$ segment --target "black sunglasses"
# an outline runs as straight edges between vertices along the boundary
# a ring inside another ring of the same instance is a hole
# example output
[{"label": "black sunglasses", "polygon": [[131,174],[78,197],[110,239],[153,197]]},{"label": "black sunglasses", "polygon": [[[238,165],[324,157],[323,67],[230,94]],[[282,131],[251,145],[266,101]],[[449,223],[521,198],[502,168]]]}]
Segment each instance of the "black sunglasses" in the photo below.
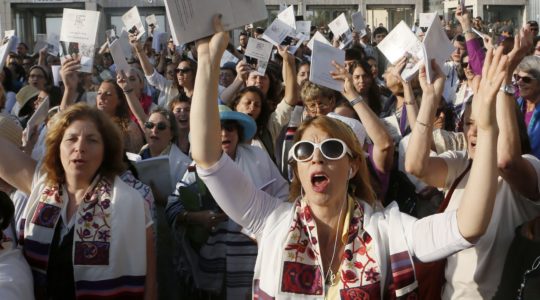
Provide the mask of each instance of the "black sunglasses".
[{"label": "black sunglasses", "polygon": [[163,122],[158,122],[157,124],[149,121],[146,121],[144,124],[145,128],[152,130],[155,126],[158,130],[162,131],[166,129],[167,129],[167,124]]},{"label": "black sunglasses", "polygon": [[514,77],[516,82],[520,81],[520,80],[527,84],[531,83],[531,82],[536,79],[535,78],[528,76],[522,76],[524,77],[517,75],[519,74],[515,74]]},{"label": "black sunglasses", "polygon": [[185,74],[190,72],[193,70],[190,68],[183,68],[185,69],[180,68],[176,68],[175,70],[177,74],[178,73]]}]

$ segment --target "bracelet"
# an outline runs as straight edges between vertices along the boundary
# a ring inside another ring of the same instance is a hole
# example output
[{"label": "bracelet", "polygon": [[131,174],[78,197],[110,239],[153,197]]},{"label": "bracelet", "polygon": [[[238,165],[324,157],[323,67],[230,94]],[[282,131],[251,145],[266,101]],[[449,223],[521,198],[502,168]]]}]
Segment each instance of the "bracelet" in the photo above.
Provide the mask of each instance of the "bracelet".
[{"label": "bracelet", "polygon": [[349,104],[353,107],[357,104],[365,100],[364,99],[363,97],[359,95],[358,97],[349,102]]},{"label": "bracelet", "polygon": [[129,89],[131,90],[123,90],[124,95],[125,94],[128,94],[134,91],[134,89]]},{"label": "bracelet", "polygon": [[470,28],[468,29],[463,31],[463,35],[467,34],[468,33],[474,33],[474,31]]},{"label": "bracelet", "polygon": [[411,102],[404,101],[403,103],[406,105],[414,105],[417,104],[413,101],[409,101]]},{"label": "bracelet", "polygon": [[417,124],[425,127],[426,128],[430,128],[431,126],[431,124],[427,124],[422,122],[418,120],[416,120],[416,122]]}]

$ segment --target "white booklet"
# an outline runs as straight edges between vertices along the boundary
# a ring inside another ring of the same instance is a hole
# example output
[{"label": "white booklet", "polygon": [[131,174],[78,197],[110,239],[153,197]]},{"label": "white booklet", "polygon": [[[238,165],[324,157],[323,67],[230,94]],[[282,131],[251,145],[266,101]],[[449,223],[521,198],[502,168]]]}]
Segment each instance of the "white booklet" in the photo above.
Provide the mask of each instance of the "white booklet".
[{"label": "white booklet", "polygon": [[115,64],[117,73],[120,74],[120,71],[124,71],[127,75],[128,70],[129,72],[130,67],[126,60],[126,54],[124,53],[119,39],[115,39],[112,43],[109,44],[109,50]]},{"label": "white booklet", "polygon": [[418,70],[420,65],[423,61],[424,55],[423,44],[411,30],[405,22],[401,21],[377,46],[382,53],[383,53],[390,63],[395,64],[399,59],[405,55],[409,57],[407,64],[401,75],[405,80],[408,80],[414,76]]},{"label": "white booklet", "polygon": [[145,20],[148,26],[154,25],[154,30],[160,29],[159,28],[159,27],[155,14],[150,14],[152,15],[147,16]]},{"label": "white booklet", "polygon": [[328,24],[330,29],[334,35],[334,38],[338,38],[340,43],[339,48],[342,49],[352,42],[352,33],[344,13],[341,13],[338,17]]},{"label": "white booklet", "polygon": [[267,10],[263,0],[164,0],[168,20],[175,45],[179,45],[193,41],[211,35],[215,32],[212,22],[213,15],[222,14],[222,23],[225,30],[230,30],[263,20],[267,18]]},{"label": "white booklet", "polygon": [[142,23],[140,15],[137,6],[134,6],[123,15],[121,19],[124,25],[128,32],[136,35],[139,40],[144,34],[146,32]]},{"label": "white booklet", "polygon": [[228,62],[238,63],[239,59],[230,52],[227,50],[225,50],[223,55],[220,61],[220,65],[222,68],[224,64]]},{"label": "white booklet", "polygon": [[161,53],[162,49],[167,46],[167,42],[169,38],[169,34],[166,32],[154,31],[152,42],[152,47],[156,52],[157,53]]},{"label": "white booklet", "polygon": [[354,12],[351,16],[352,20],[352,23],[354,27],[354,31],[360,33],[361,38],[362,37],[367,34],[366,29],[364,18],[361,12],[359,11],[355,13]]},{"label": "white booklet", "polygon": [[64,8],[60,37],[60,56],[62,63],[68,58],[72,57],[74,55],[79,55],[81,62],[81,68],[79,72],[92,73],[95,50],[95,46],[100,16],[100,12],[95,11],[71,9]]},{"label": "white booklet", "polygon": [[149,186],[153,183],[159,194],[165,197],[171,193],[171,183],[170,172],[169,157],[165,155],[150,158],[142,160],[139,155],[132,153],[126,153],[129,160],[133,161],[139,177],[139,180]]},{"label": "white booklet", "polygon": [[45,47],[47,47],[47,53],[53,56],[57,56],[59,52],[58,46],[59,42],[59,38],[58,34],[36,34],[34,50],[34,53],[39,53],[39,51]]},{"label": "white booklet", "polygon": [[60,86],[60,82],[62,82],[62,79],[60,73],[61,66],[59,65],[52,65],[51,67],[51,71],[53,78],[53,85],[58,87]]},{"label": "white booklet", "polygon": [[419,27],[430,27],[430,26],[435,18],[437,17],[437,13],[435,12],[431,13],[420,13],[419,16]]},{"label": "white booklet", "polygon": [[301,33],[305,35],[310,36],[311,30],[311,21],[296,21],[296,32]]},{"label": "white booklet", "polygon": [[308,43],[307,46],[307,47],[313,51],[313,45],[314,41],[318,41],[330,46],[332,46],[332,44],[318,31],[317,31]]},{"label": "white booklet", "polygon": [[12,46],[15,42],[15,38],[16,37],[12,36],[11,37],[7,37],[3,39],[2,39],[0,47],[0,70],[4,67],[6,60]]},{"label": "white booklet", "polygon": [[286,24],[295,29],[296,29],[296,19],[294,9],[294,5],[290,5],[288,8],[280,12],[277,16],[277,18],[284,22]]},{"label": "white booklet", "polygon": [[12,44],[11,43],[11,48],[8,50],[11,52],[17,53],[17,46],[20,42],[20,39],[16,36],[15,31],[16,30],[6,30],[4,34],[4,39],[6,40],[9,38],[13,38],[14,40]]},{"label": "white booklet", "polygon": [[[245,56],[257,60],[256,65],[257,71],[260,75],[264,75],[266,70],[271,53],[272,53],[273,45],[267,42],[250,37],[248,43],[246,47]],[[248,61],[248,63],[253,63],[255,62]]]},{"label": "white booklet", "polygon": [[424,59],[424,63],[426,67],[427,79],[429,84],[433,78],[434,74],[430,61],[434,58],[441,70],[446,60],[447,61],[450,57],[454,50],[454,46],[448,37],[440,22],[438,18],[432,18],[432,22],[429,27],[425,34],[423,42],[425,48]]},{"label": "white booklet", "polygon": [[272,23],[265,31],[261,37],[266,40],[272,44],[276,46],[280,45],[284,46],[288,45],[289,47],[288,52],[294,54],[301,44],[302,44],[306,37],[304,34],[297,34],[294,29],[279,19],[275,19]]},{"label": "white booklet", "polygon": [[42,101],[36,110],[29,119],[27,123],[25,131],[23,131],[23,137],[22,137],[24,146],[28,141],[29,137],[33,135],[35,130],[38,129],[36,125],[40,125],[46,120],[48,113],[50,104],[49,97],[46,97],[46,99]]},{"label": "white booklet", "polygon": [[330,71],[335,70],[332,61],[344,66],[345,56],[345,52],[332,46],[327,45],[318,41],[314,41],[311,64],[309,81],[334,90],[339,92],[343,91],[343,81],[333,79],[330,74]]}]

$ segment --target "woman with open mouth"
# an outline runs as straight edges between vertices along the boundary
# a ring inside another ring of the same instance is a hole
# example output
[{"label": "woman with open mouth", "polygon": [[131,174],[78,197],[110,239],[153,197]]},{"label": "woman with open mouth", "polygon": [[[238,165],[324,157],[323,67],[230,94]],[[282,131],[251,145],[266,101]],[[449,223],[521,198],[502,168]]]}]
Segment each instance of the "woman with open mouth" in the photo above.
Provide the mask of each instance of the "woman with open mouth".
[{"label": "woman with open mouth", "polygon": [[[470,247],[483,235],[490,220],[496,186],[496,153],[495,96],[502,81],[498,65],[504,67],[505,58],[500,51],[495,56],[488,54],[487,61],[494,60],[482,83],[481,104],[486,107],[478,117],[477,158],[474,162],[463,200],[459,209],[417,220],[400,212],[394,203],[383,209],[377,205],[371,185],[362,148],[351,130],[344,124],[324,116],[312,118],[300,126],[295,136],[291,153],[294,176],[290,193],[290,202],[284,203],[279,199],[258,190],[223,151],[219,142],[218,108],[216,104],[220,59],[230,38],[223,28],[220,19],[216,16],[213,21],[217,34],[198,41],[199,64],[209,66],[198,70],[191,112],[192,155],[197,165],[197,172],[221,207],[227,215],[254,235],[258,243],[259,252],[255,269],[254,296],[263,299],[329,299],[365,297],[380,299],[390,295],[406,298],[416,293],[417,284],[412,263],[413,256],[422,261],[433,261]],[[424,97],[434,97],[434,84],[425,85]],[[436,86],[445,81],[441,71],[437,68]],[[353,102],[352,93],[345,91],[348,100]],[[425,67],[421,74],[425,82]]]}]

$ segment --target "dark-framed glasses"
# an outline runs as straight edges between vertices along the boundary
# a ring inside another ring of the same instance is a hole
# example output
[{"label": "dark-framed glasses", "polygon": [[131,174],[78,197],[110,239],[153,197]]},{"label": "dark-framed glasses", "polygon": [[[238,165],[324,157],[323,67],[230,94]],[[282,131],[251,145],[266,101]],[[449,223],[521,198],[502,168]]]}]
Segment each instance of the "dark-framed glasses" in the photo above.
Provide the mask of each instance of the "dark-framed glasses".
[{"label": "dark-framed glasses", "polygon": [[190,68],[176,68],[175,71],[176,73],[185,74],[186,74],[192,71],[192,69]]},{"label": "dark-framed glasses", "polygon": [[521,80],[522,81],[527,84],[531,83],[532,81],[536,80],[536,79],[530,76],[521,76],[517,74],[515,74],[514,77],[515,81],[517,82]]},{"label": "dark-framed glasses", "polygon": [[146,121],[144,124],[145,128],[152,130],[155,126],[158,130],[162,131],[168,128],[167,124],[164,122],[162,122],[154,123],[150,121]]}]

